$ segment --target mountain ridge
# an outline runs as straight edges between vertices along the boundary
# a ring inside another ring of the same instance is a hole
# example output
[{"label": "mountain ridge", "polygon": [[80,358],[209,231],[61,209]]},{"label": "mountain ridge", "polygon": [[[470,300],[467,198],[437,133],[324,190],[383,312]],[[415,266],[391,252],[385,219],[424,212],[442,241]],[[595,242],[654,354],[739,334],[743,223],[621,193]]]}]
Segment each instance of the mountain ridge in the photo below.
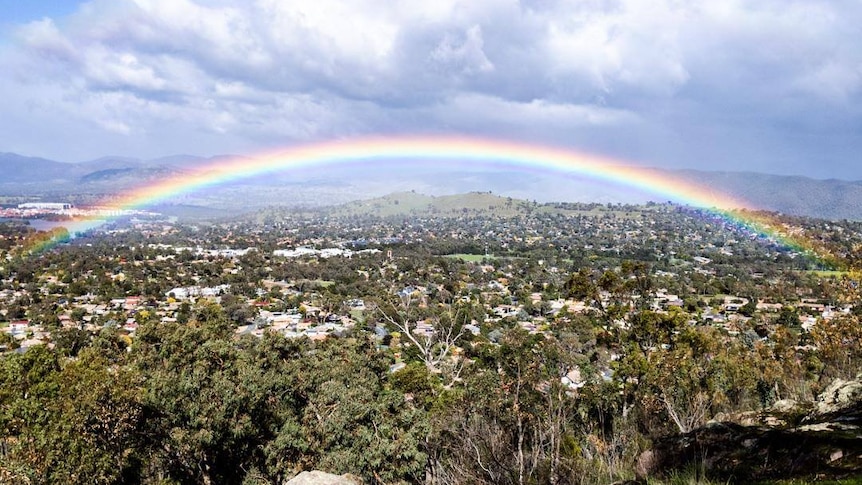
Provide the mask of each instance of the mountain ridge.
[{"label": "mountain ridge", "polygon": [[[478,165],[468,165],[439,169],[431,166],[391,163],[380,165],[350,165],[303,168],[236,181],[229,187],[216,188],[215,196],[190,194],[181,202],[214,207],[284,205],[333,205],[354,200],[384,196],[391,193],[415,191],[432,195],[441,195],[489,191],[502,196],[528,200],[573,202],[632,203],[663,200],[663,195],[587,178],[577,174],[508,170],[490,170]],[[6,152],[0,154],[0,195],[31,195],[72,193],[82,190],[109,195],[161,177],[171,177],[236,155],[202,157],[181,154],[147,160],[115,156],[107,156],[85,162],[70,163]],[[816,179],[800,175],[786,175],[746,172],[651,168],[658,176],[685,184],[699,184],[749,204],[752,208],[820,218],[862,220],[862,180]]]}]

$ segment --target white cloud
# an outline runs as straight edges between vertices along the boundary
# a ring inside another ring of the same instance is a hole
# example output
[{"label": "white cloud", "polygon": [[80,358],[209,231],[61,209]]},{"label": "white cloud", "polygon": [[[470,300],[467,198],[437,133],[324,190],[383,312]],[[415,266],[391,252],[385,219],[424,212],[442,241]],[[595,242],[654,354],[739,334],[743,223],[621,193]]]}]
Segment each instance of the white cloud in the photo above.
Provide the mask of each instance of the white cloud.
[{"label": "white cloud", "polygon": [[456,97],[434,109],[441,118],[455,118],[472,123],[508,125],[512,127],[529,126],[544,128],[551,124],[556,124],[567,129],[586,126],[617,125],[636,123],[638,119],[637,115],[628,111],[592,105],[580,105],[564,103],[553,103],[546,100],[532,100],[528,102],[511,101],[489,96],[473,94],[465,94]]},{"label": "white cloud", "polygon": [[617,84],[621,83],[660,93],[670,93],[689,79],[680,48],[679,31],[686,20],[686,8],[666,2],[627,1],[612,9],[596,9],[591,3],[571,3],[572,14],[549,19],[547,42],[552,72],[559,77],[570,76],[587,81],[593,87],[605,92],[613,92]]},{"label": "white cloud", "polygon": [[802,90],[836,103],[845,103],[862,88],[862,63],[855,65],[843,65],[830,60],[799,77],[793,85]]},{"label": "white cloud", "polygon": [[105,130],[123,135],[127,135],[131,133],[131,128],[127,124],[122,121],[116,120],[96,120]]},{"label": "white cloud", "polygon": [[449,67],[462,74],[469,75],[476,73],[494,71],[494,66],[488,59],[483,50],[484,43],[480,25],[473,25],[461,36],[457,36],[447,33],[430,54],[431,59],[443,66]]},{"label": "white cloud", "polygon": [[120,53],[101,50],[97,51],[93,50],[88,53],[91,57],[87,59],[84,68],[84,76],[98,88],[113,89],[123,89],[149,91],[157,91],[163,89],[168,85],[167,81],[157,75],[152,67],[141,62],[135,54],[129,53]]},{"label": "white cloud", "polygon": [[[862,82],[861,7],[840,3],[788,0],[699,2],[622,0],[458,0],[383,2],[375,0],[252,1],[204,0],[93,0],[67,18],[42,20],[21,26],[0,55],[6,69],[0,75],[0,100],[18,123],[0,126],[0,149],[38,146],[8,142],[29,139],[22,126],[43,126],[42,139],[65,140],[58,132],[74,124],[81,151],[96,156],[108,149],[146,149],[151,156],[177,151],[204,153],[237,152],[296,141],[379,132],[430,131],[525,133],[563,143],[613,139],[622,150],[658,161],[664,156],[692,160],[693,154],[638,141],[660,131],[675,139],[699,124],[702,139],[688,142],[714,147],[723,145],[708,134],[731,132],[747,120],[777,124],[816,119],[842,125],[861,116],[859,93]],[[58,156],[68,150],[46,144],[41,155]]]}]

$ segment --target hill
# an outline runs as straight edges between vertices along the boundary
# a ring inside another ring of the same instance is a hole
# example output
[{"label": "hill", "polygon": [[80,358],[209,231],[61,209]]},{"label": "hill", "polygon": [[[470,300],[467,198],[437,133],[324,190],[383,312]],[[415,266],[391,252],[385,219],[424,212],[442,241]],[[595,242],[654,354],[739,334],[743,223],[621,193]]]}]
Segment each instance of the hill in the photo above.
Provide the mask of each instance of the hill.
[{"label": "hill", "polygon": [[154,167],[137,167],[104,169],[88,173],[82,176],[78,181],[83,184],[95,186],[109,184],[106,188],[115,187],[130,187],[145,181],[153,181],[183,172],[172,167],[160,166]]},{"label": "hill", "polygon": [[462,194],[439,196],[433,196],[421,194],[414,192],[399,192],[381,197],[347,203],[333,208],[332,214],[338,216],[348,216],[357,215],[382,217],[399,216],[455,216],[480,212],[505,217],[512,216],[523,213],[531,208],[537,208],[538,204],[532,202],[505,197],[486,192],[473,192]]},{"label": "hill", "polygon": [[[222,211],[242,211],[270,206],[315,207],[337,205],[361,198],[380,197],[341,211],[359,211],[383,216],[402,214],[451,214],[456,210],[493,209],[503,214],[512,213],[507,198],[552,202],[644,203],[650,200],[663,201],[662,195],[570,174],[509,169],[500,170],[474,165],[438,167],[423,165],[393,164],[354,164],[324,167],[308,167],[244,179],[168,202],[215,208]],[[180,154],[147,161],[121,157],[105,157],[88,162],[67,163],[3,152],[0,156],[0,196],[58,196],[85,193],[106,195],[116,193],[142,183],[176,175],[223,159],[228,156],[206,158]],[[654,169],[658,176],[701,185],[749,203],[754,208],[816,218],[862,220],[862,181],[824,180],[803,177],[741,172]],[[471,193],[467,199],[446,199],[445,195]],[[432,196],[416,196],[413,191],[425,193]],[[499,196],[482,193],[491,191]]]},{"label": "hill", "polygon": [[13,183],[14,184],[66,179],[73,175],[74,169],[72,165],[42,158],[24,156],[13,153],[0,153],[0,172],[2,176],[0,180],[3,184]]},{"label": "hill", "polygon": [[862,219],[862,182],[832,179],[820,180],[797,176],[782,176],[745,172],[712,172],[689,170],[670,173],[679,179],[706,185],[715,190],[752,203],[758,208],[781,212],[786,214],[831,219]]}]

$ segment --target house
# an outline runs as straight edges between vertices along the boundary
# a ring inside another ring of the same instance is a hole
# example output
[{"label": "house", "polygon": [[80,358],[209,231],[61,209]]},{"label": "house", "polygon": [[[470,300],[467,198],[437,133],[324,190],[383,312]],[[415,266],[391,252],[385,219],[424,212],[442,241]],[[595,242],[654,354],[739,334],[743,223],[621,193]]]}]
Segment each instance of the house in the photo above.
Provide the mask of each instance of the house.
[{"label": "house", "polygon": [[770,303],[758,302],[756,305],[756,309],[760,311],[779,312],[783,307],[783,305],[779,303]]},{"label": "house", "polygon": [[131,333],[136,331],[138,327],[138,323],[133,319],[135,318],[128,318],[122,328],[127,331]]},{"label": "house", "polygon": [[346,302],[346,303],[349,308],[356,310],[364,310],[366,309],[366,305],[363,299],[351,299]]},{"label": "house", "polygon": [[436,330],[432,324],[428,322],[423,320],[418,322],[412,332],[415,335],[420,335],[425,337],[429,337],[433,336],[436,332]]},{"label": "house", "polygon": [[578,389],[582,387],[586,384],[586,380],[582,378],[580,368],[576,367],[568,372],[565,376],[561,377],[561,383],[565,386],[570,389]]},{"label": "house", "polygon": [[13,336],[18,335],[22,335],[26,333],[29,329],[30,325],[28,320],[19,320],[10,322],[9,326],[7,331]]},{"label": "house", "polygon": [[19,347],[18,352],[22,353],[27,351],[29,348],[40,345],[45,345],[44,341],[40,339],[32,338],[34,339],[28,339],[21,342]]},{"label": "house", "polygon": [[801,319],[801,329],[806,332],[810,332],[817,324],[817,318],[809,316]]},{"label": "house", "polygon": [[225,284],[212,287],[203,287],[195,286],[174,288],[168,291],[165,296],[174,298],[178,300],[184,300],[193,297],[214,297],[227,292],[230,288],[230,284]]},{"label": "house", "polygon": [[133,310],[139,306],[141,302],[141,296],[130,296],[125,298],[125,300],[123,304],[123,308],[128,311]]}]

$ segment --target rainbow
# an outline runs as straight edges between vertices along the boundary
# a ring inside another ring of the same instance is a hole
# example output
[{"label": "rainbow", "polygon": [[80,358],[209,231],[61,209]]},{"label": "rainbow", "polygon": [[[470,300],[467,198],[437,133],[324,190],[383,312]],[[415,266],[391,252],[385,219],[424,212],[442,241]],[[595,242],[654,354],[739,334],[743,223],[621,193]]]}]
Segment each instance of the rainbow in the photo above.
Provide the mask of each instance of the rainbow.
[{"label": "rainbow", "polygon": [[[555,148],[500,140],[444,136],[424,137],[376,137],[299,145],[252,158],[235,158],[219,161],[200,168],[138,187],[101,204],[116,209],[139,209],[181,194],[195,192],[242,179],[279,171],[386,161],[406,163],[456,162],[460,164],[491,164],[502,167],[525,168],[590,178],[655,194],[676,202],[709,210],[734,223],[755,231],[791,248],[817,254],[819,247],[803,236],[788,234],[785,228],[770,217],[738,209],[752,208],[750,204],[700,185],[663,175],[659,171],[638,167],[610,158]],[[43,242],[30,250],[41,250],[51,245]],[[76,232],[75,223],[68,230]]]}]

